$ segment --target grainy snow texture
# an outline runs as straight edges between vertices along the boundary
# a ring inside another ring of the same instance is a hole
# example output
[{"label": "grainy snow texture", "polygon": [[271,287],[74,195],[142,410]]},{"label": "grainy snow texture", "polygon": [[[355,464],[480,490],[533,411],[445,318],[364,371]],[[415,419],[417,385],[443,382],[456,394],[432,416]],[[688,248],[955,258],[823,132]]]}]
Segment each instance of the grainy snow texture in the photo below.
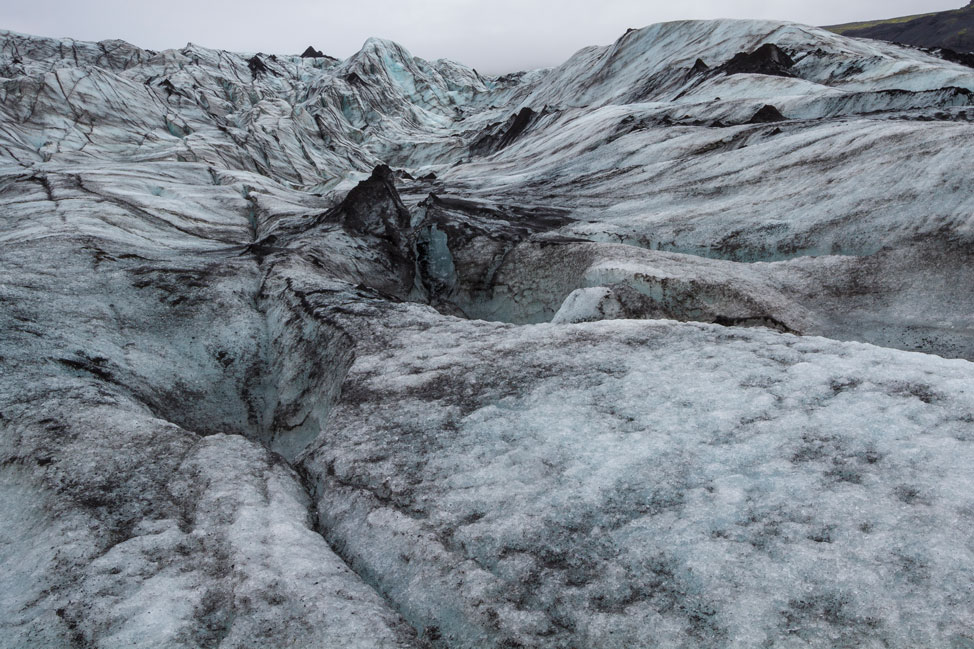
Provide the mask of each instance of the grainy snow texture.
[{"label": "grainy snow texture", "polygon": [[373,39],[345,62],[310,48],[301,56],[227,53],[196,47],[154,53],[122,42],[87,43],[0,34],[0,646],[419,648],[834,648],[961,649],[974,647],[974,353],[974,70],[919,51],[780,22],[672,22],[631,31],[610,47],[584,49],[558,68],[490,78],[455,62],[418,60],[394,43]]}]

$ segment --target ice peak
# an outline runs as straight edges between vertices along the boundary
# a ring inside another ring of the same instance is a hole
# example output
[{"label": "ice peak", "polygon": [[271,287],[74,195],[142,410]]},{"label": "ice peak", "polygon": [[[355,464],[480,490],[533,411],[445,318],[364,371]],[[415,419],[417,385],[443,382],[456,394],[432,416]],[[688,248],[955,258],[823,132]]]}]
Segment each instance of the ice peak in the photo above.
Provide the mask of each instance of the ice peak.
[{"label": "ice peak", "polygon": [[364,43],[359,53],[370,53],[372,52],[391,55],[397,58],[408,60],[413,58],[412,54],[403,46],[391,40],[375,37],[369,37]]}]

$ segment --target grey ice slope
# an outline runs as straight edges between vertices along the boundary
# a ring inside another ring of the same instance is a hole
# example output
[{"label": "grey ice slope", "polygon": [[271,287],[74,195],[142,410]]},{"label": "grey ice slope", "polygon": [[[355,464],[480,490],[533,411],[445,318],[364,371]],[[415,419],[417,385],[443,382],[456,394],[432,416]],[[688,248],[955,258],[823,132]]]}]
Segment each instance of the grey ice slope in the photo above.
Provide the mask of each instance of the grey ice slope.
[{"label": "grey ice slope", "polygon": [[415,59],[397,44],[372,39],[352,58],[241,55],[198,48],[152,52],[121,42],[86,43],[2,33],[0,42],[0,646],[161,647],[889,647],[974,647],[974,312],[972,242],[974,191],[969,168],[974,71],[920,52],[780,22],[673,22],[632,31],[609,47],[584,49],[558,68],[489,79],[458,63]]}]

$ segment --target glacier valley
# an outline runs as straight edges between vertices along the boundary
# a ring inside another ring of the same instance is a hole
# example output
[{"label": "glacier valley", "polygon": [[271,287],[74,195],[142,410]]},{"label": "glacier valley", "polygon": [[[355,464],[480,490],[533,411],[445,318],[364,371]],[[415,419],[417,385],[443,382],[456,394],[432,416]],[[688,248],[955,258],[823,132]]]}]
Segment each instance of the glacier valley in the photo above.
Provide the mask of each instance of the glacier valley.
[{"label": "glacier valley", "polygon": [[629,31],[610,46],[584,48],[559,67],[491,77],[454,61],[422,61],[395,43],[371,38],[354,56],[237,54],[194,46],[155,53],[118,40],[95,43],[0,33],[0,647],[575,649],[974,648],[974,70],[925,51],[775,21],[672,22]]}]

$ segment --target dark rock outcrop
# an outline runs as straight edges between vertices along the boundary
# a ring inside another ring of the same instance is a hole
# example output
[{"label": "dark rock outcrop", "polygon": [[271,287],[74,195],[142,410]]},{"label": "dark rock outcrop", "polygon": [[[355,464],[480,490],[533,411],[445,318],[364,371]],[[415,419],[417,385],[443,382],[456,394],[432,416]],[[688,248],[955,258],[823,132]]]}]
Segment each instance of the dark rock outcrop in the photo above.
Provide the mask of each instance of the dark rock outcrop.
[{"label": "dark rock outcrop", "polygon": [[394,172],[386,165],[378,165],[373,171],[372,175],[352,189],[340,204],[316,218],[312,227],[338,224],[353,238],[365,240],[376,262],[382,269],[371,285],[375,289],[404,298],[413,285],[413,233],[410,223],[411,217],[396,188]]},{"label": "dark rock outcrop", "polygon": [[256,79],[270,71],[264,62],[260,59],[259,55],[255,55],[247,61],[249,70],[255,79]]},{"label": "dark rock outcrop", "polygon": [[519,112],[513,115],[503,124],[495,124],[488,128],[486,132],[470,146],[471,155],[489,155],[507,147],[520,137],[538,117],[538,113],[529,107],[522,107]]},{"label": "dark rock outcrop", "polygon": [[786,77],[795,77],[790,69],[794,66],[795,62],[787,53],[775,44],[767,43],[752,52],[739,52],[729,61],[716,69],[727,74],[761,74]]},{"label": "dark rock outcrop", "polygon": [[373,171],[371,177],[357,185],[331,214],[339,217],[342,224],[349,230],[357,233],[397,239],[409,228],[410,216],[395,187],[395,175],[387,165],[378,165]]},{"label": "dark rock outcrop", "polygon": [[949,48],[942,47],[936,50],[936,54],[946,61],[957,63],[974,68],[974,52],[959,52]]},{"label": "dark rock outcrop", "polygon": [[753,124],[761,124],[785,121],[788,119],[774,106],[769,104],[764,106],[750,119],[748,123]]},{"label": "dark rock outcrop", "polygon": [[702,74],[709,72],[710,68],[702,59],[698,58],[695,62],[689,73],[690,76]]},{"label": "dark rock outcrop", "polygon": [[325,58],[325,54],[321,51],[316,49],[312,46],[308,46],[308,47],[301,55],[302,58]]}]

